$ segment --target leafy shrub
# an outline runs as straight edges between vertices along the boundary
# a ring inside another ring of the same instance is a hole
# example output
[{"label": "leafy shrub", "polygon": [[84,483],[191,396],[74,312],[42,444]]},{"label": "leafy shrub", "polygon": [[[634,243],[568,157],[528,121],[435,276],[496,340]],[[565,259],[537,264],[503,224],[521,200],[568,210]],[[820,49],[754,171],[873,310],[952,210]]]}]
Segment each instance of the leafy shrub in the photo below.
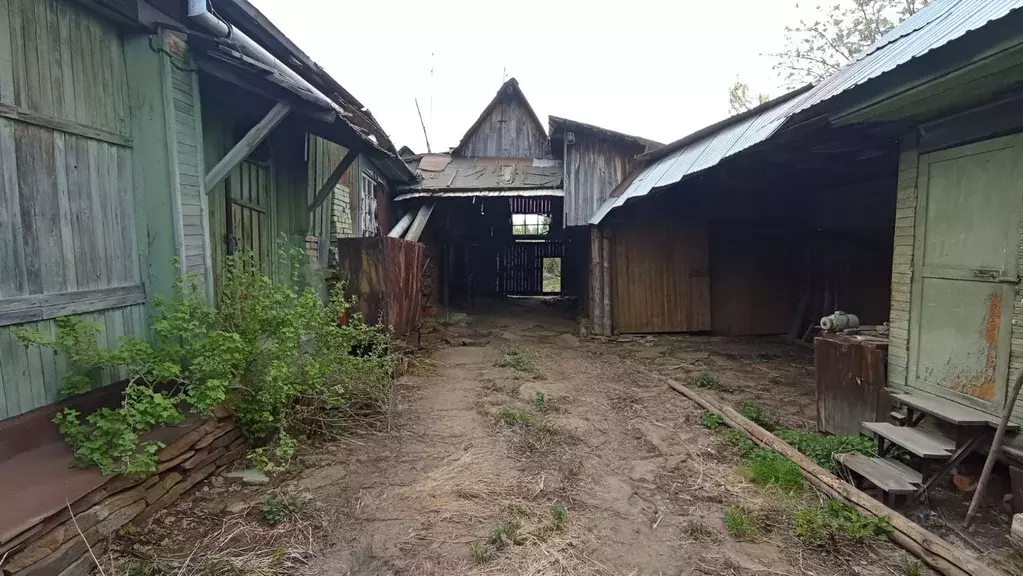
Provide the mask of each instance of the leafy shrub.
[{"label": "leafy shrub", "polygon": [[714,374],[709,372],[703,372],[697,377],[696,382],[697,387],[712,390],[722,390],[718,377]]},{"label": "leafy shrub", "polygon": [[153,344],[125,336],[113,350],[97,346],[98,326],[75,317],[58,318],[56,338],[23,328],[14,333],[25,342],[54,348],[67,356],[69,371],[62,388],[68,396],[94,388],[101,370],[123,368],[129,378],[120,407],[102,409],[86,417],[68,408],[56,416],[55,422],[74,452],[76,465],[99,465],[102,474],[155,472],[160,442],[142,441],[141,436],[155,428],[179,422],[189,410],[208,416],[219,404],[229,407],[251,442],[265,445],[252,454],[257,464],[271,472],[285,467],[294,452],[296,435],[336,434],[361,414],[380,409],[389,398],[394,365],[387,330],[366,325],[359,316],[346,315],[353,303],[343,297],[342,287],[337,287],[325,304],[312,288],[300,286],[301,264],[307,257],[299,250],[290,254],[290,275],[274,280],[265,274],[261,264],[245,251],[226,258],[216,307],[210,306],[194,282],[180,280],[171,299],[156,298]]},{"label": "leafy shrub", "polygon": [[801,472],[797,465],[783,456],[768,450],[759,449],[748,458],[748,464],[747,468],[750,479],[756,483],[776,487],[788,491],[796,491],[803,488],[803,480]]},{"label": "leafy shrub", "polygon": [[836,500],[830,500],[823,506],[806,508],[798,512],[795,519],[795,531],[797,536],[807,544],[818,546],[832,544],[842,536],[857,541],[886,538],[893,528],[886,517],[865,516],[853,507]]},{"label": "leafy shrub", "polygon": [[274,526],[280,524],[284,519],[289,509],[288,503],[284,500],[270,496],[267,496],[262,500],[260,508],[262,519],[267,525]]},{"label": "leafy shrub", "polygon": [[703,426],[711,430],[716,430],[722,426],[725,423],[720,415],[710,412],[705,412],[700,416],[700,421]]},{"label": "leafy shrub", "polygon": [[740,403],[740,408],[739,412],[745,417],[768,431],[772,431],[777,428],[778,422],[760,403],[744,401]]},{"label": "leafy shrub", "polygon": [[777,436],[813,460],[819,465],[833,472],[837,472],[837,467],[833,457],[835,453],[856,452],[870,456],[876,455],[876,445],[873,440],[864,436],[833,436],[819,434],[808,430],[794,429],[781,429],[775,432]]}]

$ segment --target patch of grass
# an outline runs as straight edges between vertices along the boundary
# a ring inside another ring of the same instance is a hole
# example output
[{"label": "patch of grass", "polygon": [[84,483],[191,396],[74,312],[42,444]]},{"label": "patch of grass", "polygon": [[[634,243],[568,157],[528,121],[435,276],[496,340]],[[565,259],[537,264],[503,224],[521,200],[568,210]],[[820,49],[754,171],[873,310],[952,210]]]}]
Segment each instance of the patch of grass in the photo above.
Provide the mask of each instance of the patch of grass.
[{"label": "patch of grass", "polygon": [[284,499],[268,495],[262,501],[260,507],[260,512],[262,520],[268,525],[273,526],[280,524],[285,518],[290,509],[290,504]]},{"label": "patch of grass", "polygon": [[723,390],[718,378],[715,374],[708,372],[703,372],[697,377],[696,382],[697,387],[710,390],[721,391]]},{"label": "patch of grass", "polygon": [[742,430],[730,428],[722,432],[721,436],[725,442],[734,448],[740,457],[747,458],[762,449]]},{"label": "patch of grass", "polygon": [[479,541],[469,542],[469,551],[470,557],[473,563],[479,565],[487,563],[491,558],[491,550],[489,546],[486,542]]},{"label": "patch of grass", "polygon": [[705,412],[700,416],[700,421],[703,426],[711,430],[716,430],[722,426],[725,423],[720,415],[710,412]]},{"label": "patch of grass", "polygon": [[808,430],[796,429],[781,429],[775,432],[777,436],[813,460],[819,465],[833,472],[837,472],[837,466],[833,457],[834,453],[857,452],[870,456],[876,456],[876,443],[871,439],[864,436],[834,436],[819,434]]},{"label": "patch of grass", "polygon": [[535,372],[535,367],[531,358],[514,349],[506,349],[502,358],[495,362],[495,367],[507,368],[511,368],[517,371],[527,373],[531,373]]},{"label": "patch of grass", "polygon": [[759,448],[758,451],[750,456],[747,461],[747,472],[751,480],[758,484],[775,487],[788,492],[794,492],[803,489],[803,480],[801,472],[797,465],[780,454]]},{"label": "patch of grass", "polygon": [[137,558],[131,560],[124,569],[120,576],[155,576],[166,573],[166,568],[155,561]]},{"label": "patch of grass", "polygon": [[769,431],[774,431],[778,426],[778,422],[776,418],[758,402],[753,402],[741,401],[739,410],[740,414]]},{"label": "patch of grass", "polygon": [[726,528],[731,535],[738,539],[744,539],[749,538],[760,532],[759,522],[755,515],[747,508],[738,504],[730,504],[726,506],[724,514],[724,523]]},{"label": "patch of grass", "polygon": [[507,424],[512,425],[529,426],[534,423],[534,418],[527,412],[501,405],[498,416],[501,421]]},{"label": "patch of grass", "polygon": [[490,544],[499,550],[507,546],[516,544],[516,537],[518,526],[516,522],[512,521],[499,524],[494,526],[491,530]]},{"label": "patch of grass", "polygon": [[887,518],[863,515],[853,507],[836,500],[831,500],[822,506],[804,508],[797,513],[795,519],[795,534],[806,544],[816,546],[831,545],[841,538],[846,538],[858,541],[886,538],[892,531],[892,527]]},{"label": "patch of grass", "polygon": [[554,528],[556,530],[562,530],[565,526],[567,522],[567,509],[562,504],[558,503],[553,507],[551,512]]},{"label": "patch of grass", "polygon": [[528,451],[543,451],[549,449],[560,436],[559,430],[553,425],[522,410],[501,406],[497,418],[506,425],[521,429],[526,433],[524,437],[525,447]]},{"label": "patch of grass", "polygon": [[904,576],[919,576],[922,572],[922,564],[918,559],[907,556],[903,556],[900,561],[900,567]]},{"label": "patch of grass", "polygon": [[540,391],[536,391],[535,396],[535,404],[538,411],[544,411],[546,406],[545,401],[545,396],[544,392]]}]

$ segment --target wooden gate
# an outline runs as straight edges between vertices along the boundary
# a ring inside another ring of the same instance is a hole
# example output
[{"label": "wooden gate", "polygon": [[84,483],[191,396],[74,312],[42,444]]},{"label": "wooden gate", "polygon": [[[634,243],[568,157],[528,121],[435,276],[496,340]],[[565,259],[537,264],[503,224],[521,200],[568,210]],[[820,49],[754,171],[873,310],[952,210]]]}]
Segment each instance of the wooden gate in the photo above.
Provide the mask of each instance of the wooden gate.
[{"label": "wooden gate", "polygon": [[268,165],[245,161],[226,180],[225,187],[227,211],[226,234],[228,255],[240,250],[250,250],[257,260],[266,267],[270,261],[274,250],[272,238],[269,237],[269,213],[271,185],[271,171]]},{"label": "wooden gate", "polygon": [[987,410],[998,409],[1004,401],[1009,368],[1009,353],[1015,292],[1019,283],[1018,259],[1019,209],[1023,187],[1023,137],[1016,135],[920,155],[910,323],[909,386]]},{"label": "wooden gate", "polygon": [[498,279],[499,285],[498,292],[505,295],[534,296],[543,294],[543,259],[548,258],[561,258],[563,254],[563,243],[559,241],[543,241],[541,242],[514,242],[504,246],[500,251],[498,259]]}]

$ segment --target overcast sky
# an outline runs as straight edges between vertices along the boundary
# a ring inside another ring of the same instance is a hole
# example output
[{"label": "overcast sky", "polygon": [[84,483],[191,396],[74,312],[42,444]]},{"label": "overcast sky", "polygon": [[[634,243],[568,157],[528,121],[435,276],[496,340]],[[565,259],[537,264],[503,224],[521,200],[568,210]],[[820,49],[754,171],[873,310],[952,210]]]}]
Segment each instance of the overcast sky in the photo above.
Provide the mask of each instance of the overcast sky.
[{"label": "overcast sky", "polygon": [[497,91],[505,77],[515,77],[543,123],[551,114],[669,143],[728,115],[728,88],[738,75],[754,89],[776,96],[784,92],[765,55],[782,47],[784,27],[800,19],[794,0],[631,0],[624,2],[561,0],[521,0],[507,4],[485,1],[437,0],[430,2],[323,0],[250,0],[290,38],[374,113],[397,147],[408,145],[418,153],[426,150],[413,99],[418,98],[434,152],[453,147]]}]

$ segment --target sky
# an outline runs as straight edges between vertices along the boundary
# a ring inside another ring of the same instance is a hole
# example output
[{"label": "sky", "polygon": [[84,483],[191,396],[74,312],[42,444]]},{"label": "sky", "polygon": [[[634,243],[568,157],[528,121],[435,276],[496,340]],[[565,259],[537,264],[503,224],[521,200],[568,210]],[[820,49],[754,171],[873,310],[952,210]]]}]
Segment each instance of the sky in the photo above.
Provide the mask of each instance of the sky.
[{"label": "sky", "polygon": [[491,1],[435,0],[429,3],[388,0],[249,0],[305,52],[370,109],[396,145],[427,151],[415,106],[418,99],[432,149],[439,152],[455,146],[507,78],[514,77],[544,124],[550,114],[668,143],[728,116],[728,89],[738,76],[755,91],[777,96],[785,92],[766,54],[782,49],[785,25],[796,25],[802,13],[792,0],[630,0],[623,2],[560,0],[519,0],[507,5]]}]

